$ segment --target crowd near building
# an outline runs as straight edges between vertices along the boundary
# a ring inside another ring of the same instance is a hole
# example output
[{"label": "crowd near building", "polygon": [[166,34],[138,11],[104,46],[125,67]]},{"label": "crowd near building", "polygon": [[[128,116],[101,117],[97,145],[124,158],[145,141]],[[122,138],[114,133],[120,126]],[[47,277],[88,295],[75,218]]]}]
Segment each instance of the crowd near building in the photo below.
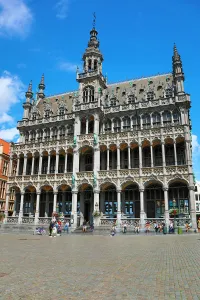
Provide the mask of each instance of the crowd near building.
[{"label": "crowd near building", "polygon": [[[18,128],[21,136],[20,142],[12,145],[11,150],[11,158],[9,179],[6,202],[6,222],[11,222],[41,224],[49,221],[54,211],[70,218],[74,227],[82,224],[83,220],[90,221],[95,213],[99,225],[109,224],[112,220],[117,220],[119,225],[124,219],[130,224],[136,220],[140,221],[141,226],[145,224],[146,220],[163,219],[168,223],[171,216],[171,210],[176,207],[178,217],[190,219],[194,227],[196,227],[195,201],[191,146],[190,95],[184,91],[184,76],[181,58],[175,45],[173,49],[172,66],[172,72],[158,75],[109,84],[102,71],[103,61],[103,56],[100,50],[97,29],[93,26],[87,48],[83,55],[83,71],[77,70],[76,79],[78,83],[77,91],[51,96],[45,96],[45,78],[42,74],[37,95],[33,100],[32,82],[29,84],[23,106],[24,112],[22,120],[18,122]],[[15,193],[15,202],[13,216],[8,218],[9,205],[13,189]]]}]

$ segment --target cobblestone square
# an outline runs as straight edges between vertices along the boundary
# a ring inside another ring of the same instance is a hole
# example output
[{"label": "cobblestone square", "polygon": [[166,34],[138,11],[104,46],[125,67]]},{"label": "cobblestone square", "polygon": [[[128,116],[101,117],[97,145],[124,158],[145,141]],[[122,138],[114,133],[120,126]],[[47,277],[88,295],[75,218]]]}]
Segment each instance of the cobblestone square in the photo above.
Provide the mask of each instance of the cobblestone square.
[{"label": "cobblestone square", "polygon": [[1,265],[0,276],[0,299],[6,300],[19,299],[33,300],[48,299],[137,299],[200,299],[200,235],[164,236],[95,236],[73,235],[51,238],[47,236],[15,235],[1,234],[0,239],[1,243],[0,252]]}]

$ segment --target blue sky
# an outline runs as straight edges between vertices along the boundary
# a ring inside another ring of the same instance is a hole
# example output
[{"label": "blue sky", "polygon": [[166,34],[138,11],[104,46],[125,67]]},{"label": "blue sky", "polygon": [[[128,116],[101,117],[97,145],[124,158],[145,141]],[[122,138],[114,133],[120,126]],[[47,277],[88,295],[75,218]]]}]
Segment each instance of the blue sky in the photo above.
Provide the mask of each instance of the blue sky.
[{"label": "blue sky", "polygon": [[173,45],[175,41],[182,59],[185,76],[185,91],[191,94],[192,110],[193,155],[196,178],[200,181],[200,168],[198,162],[200,158],[200,146],[198,142],[200,131],[198,112],[199,105],[198,88],[200,84],[200,37],[199,33],[200,23],[200,2],[196,0],[173,0],[163,1],[153,0],[149,1],[143,0],[139,1],[127,0],[39,0],[0,0],[0,53],[1,57],[0,70],[0,137],[10,140],[17,139],[16,121],[22,118],[22,104],[24,100],[24,93],[30,80],[33,79],[33,89],[36,90],[43,71],[45,75],[46,95],[54,94],[77,89],[77,84],[75,78],[75,67],[82,64],[81,59],[89,38],[89,32],[92,27],[92,15],[95,10],[97,16],[96,27],[99,33],[100,47],[104,55],[103,72],[107,73],[109,82],[119,81],[171,71],[172,65],[172,53]]}]

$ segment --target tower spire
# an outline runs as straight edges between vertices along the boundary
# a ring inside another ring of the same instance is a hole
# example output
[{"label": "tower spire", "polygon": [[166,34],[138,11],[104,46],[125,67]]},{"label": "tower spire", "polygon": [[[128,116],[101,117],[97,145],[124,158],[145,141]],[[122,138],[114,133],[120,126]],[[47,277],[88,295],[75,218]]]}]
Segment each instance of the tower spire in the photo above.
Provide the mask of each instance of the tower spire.
[{"label": "tower spire", "polygon": [[40,82],[38,86],[39,91],[38,94],[38,98],[41,99],[45,98],[44,90],[45,90],[44,75],[43,73],[40,81]]},{"label": "tower spire", "polygon": [[33,95],[32,88],[32,79],[29,84],[27,92],[25,94],[26,98],[26,102],[30,102],[30,100],[31,100]]},{"label": "tower spire", "polygon": [[174,44],[173,50],[172,65],[173,73],[174,83],[176,88],[176,92],[178,93],[182,93],[184,92],[184,88],[183,84],[184,80],[184,75],[181,58],[180,53],[179,55],[175,42]]},{"label": "tower spire", "polygon": [[96,13],[94,11],[93,16],[93,29],[95,29],[96,25]]}]

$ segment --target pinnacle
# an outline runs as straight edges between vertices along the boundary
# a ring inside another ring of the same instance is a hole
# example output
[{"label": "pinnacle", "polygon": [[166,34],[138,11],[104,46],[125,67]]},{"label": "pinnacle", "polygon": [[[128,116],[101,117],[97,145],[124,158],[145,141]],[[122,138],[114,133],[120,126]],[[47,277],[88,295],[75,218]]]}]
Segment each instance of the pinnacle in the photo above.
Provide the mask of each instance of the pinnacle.
[{"label": "pinnacle", "polygon": [[32,80],[31,80],[28,87],[28,92],[32,92]]}]

